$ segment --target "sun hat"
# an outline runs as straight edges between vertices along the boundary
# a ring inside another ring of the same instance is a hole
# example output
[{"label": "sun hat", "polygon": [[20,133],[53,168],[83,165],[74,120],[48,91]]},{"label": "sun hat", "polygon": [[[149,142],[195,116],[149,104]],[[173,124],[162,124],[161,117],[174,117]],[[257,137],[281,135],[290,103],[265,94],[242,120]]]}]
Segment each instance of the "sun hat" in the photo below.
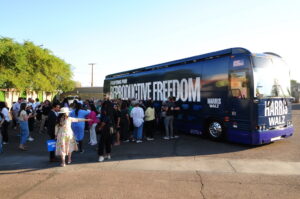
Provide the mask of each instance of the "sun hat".
[{"label": "sun hat", "polygon": [[71,112],[68,107],[63,107],[63,109],[62,107],[58,113],[60,114],[63,113],[67,113]]}]

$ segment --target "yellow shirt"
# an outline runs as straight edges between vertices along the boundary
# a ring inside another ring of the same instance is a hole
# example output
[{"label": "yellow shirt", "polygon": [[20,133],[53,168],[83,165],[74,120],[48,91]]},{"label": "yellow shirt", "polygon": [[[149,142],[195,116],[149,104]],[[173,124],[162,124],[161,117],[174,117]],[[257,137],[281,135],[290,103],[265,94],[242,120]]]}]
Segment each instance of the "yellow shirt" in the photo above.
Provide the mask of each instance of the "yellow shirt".
[{"label": "yellow shirt", "polygon": [[151,121],[155,119],[155,113],[154,108],[148,107],[145,112],[145,121]]}]

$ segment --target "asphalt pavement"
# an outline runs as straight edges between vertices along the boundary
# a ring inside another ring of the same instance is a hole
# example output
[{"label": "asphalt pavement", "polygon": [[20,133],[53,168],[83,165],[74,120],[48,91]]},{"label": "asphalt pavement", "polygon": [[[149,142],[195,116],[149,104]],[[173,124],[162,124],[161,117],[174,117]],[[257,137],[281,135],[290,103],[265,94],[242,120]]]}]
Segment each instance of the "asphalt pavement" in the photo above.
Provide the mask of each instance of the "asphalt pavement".
[{"label": "asphalt pavement", "polygon": [[85,150],[84,154],[74,153],[72,164],[62,168],[56,163],[49,163],[46,145],[47,135],[34,133],[35,141],[28,143],[29,150],[25,152],[17,150],[19,138],[16,131],[10,131],[10,143],[4,146],[4,153],[0,155],[0,198],[142,198],[271,198],[300,198],[300,138],[299,134],[300,126],[300,104],[295,104],[293,108],[293,121],[295,128],[295,134],[290,138],[266,145],[258,146],[253,146],[222,142],[214,142],[199,136],[181,134],[179,139],[173,140],[163,140],[158,132],[154,141],[146,141],[140,144],[132,143],[123,143],[119,146],[113,146],[112,160],[99,163],[96,148],[88,145],[87,135],[84,144]]}]

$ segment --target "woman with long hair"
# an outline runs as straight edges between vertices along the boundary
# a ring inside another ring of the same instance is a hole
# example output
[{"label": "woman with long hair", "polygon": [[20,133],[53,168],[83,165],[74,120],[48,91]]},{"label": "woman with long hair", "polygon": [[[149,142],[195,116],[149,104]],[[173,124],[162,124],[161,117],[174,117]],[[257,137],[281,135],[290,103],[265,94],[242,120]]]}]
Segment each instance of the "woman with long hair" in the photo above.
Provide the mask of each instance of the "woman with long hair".
[{"label": "woman with long hair", "polygon": [[92,119],[91,120],[89,123],[90,129],[89,127],[90,133],[90,140],[89,144],[93,146],[97,144],[97,140],[96,129],[95,129],[97,124],[99,121],[97,117],[98,113],[98,112],[94,104],[92,102],[89,106],[90,108],[90,112],[88,116],[87,117],[88,119]]},{"label": "woman with long hair", "polygon": [[71,161],[71,156],[73,151],[77,151],[77,145],[74,134],[71,127],[72,122],[77,122],[77,123],[81,122],[90,121],[90,119],[86,119],[76,118],[69,117],[69,109],[66,107],[64,107],[60,110],[55,131],[56,139],[57,139],[56,146],[56,154],[57,156],[61,156],[61,165],[63,168],[66,164],[65,165],[65,160],[66,154],[68,157],[68,164],[70,164],[72,160]]},{"label": "woman with long hair", "polygon": [[107,159],[111,159],[111,155],[112,135],[114,123],[113,108],[112,102],[108,101],[108,100],[104,102],[101,111],[101,120],[99,129],[98,129],[100,133],[100,138],[98,144],[98,153],[99,157],[98,161],[100,162],[104,161],[104,151],[105,149]]},{"label": "woman with long hair", "polygon": [[26,151],[27,149],[24,145],[26,142],[28,138],[29,134],[28,119],[31,115],[31,114],[28,115],[26,111],[26,103],[22,103],[20,106],[20,110],[18,114],[18,121],[19,121],[21,137],[20,142],[19,149],[23,151]]},{"label": "woman with long hair", "polygon": [[120,128],[121,140],[124,142],[129,142],[130,135],[129,132],[130,118],[127,103],[126,101],[122,101],[121,107],[120,122]]},{"label": "woman with long hair", "polygon": [[114,145],[116,146],[120,145],[120,125],[121,113],[120,108],[118,104],[116,104],[112,107],[114,108],[113,112],[114,118],[115,125],[114,123],[115,131],[115,138],[114,142],[115,140]]}]

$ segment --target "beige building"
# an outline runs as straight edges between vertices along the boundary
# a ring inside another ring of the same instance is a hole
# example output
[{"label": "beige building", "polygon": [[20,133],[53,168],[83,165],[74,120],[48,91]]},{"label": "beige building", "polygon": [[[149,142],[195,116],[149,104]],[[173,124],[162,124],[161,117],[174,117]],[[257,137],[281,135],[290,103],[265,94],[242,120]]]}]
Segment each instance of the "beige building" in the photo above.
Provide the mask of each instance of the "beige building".
[{"label": "beige building", "polygon": [[54,96],[53,93],[47,92],[43,92],[27,91],[21,92],[15,89],[0,89],[0,101],[5,101],[8,105],[8,107],[11,107],[13,103],[17,101],[19,97],[22,97],[28,99],[28,98],[32,98],[34,99],[39,98],[40,101],[49,100],[51,101],[52,100]]},{"label": "beige building", "polygon": [[103,87],[78,87],[73,90],[68,92],[66,92],[62,93],[59,97],[61,101],[62,100],[66,97],[71,96],[77,96],[81,98],[83,100],[88,99],[92,99],[96,100],[101,99],[102,101],[103,97]]}]

